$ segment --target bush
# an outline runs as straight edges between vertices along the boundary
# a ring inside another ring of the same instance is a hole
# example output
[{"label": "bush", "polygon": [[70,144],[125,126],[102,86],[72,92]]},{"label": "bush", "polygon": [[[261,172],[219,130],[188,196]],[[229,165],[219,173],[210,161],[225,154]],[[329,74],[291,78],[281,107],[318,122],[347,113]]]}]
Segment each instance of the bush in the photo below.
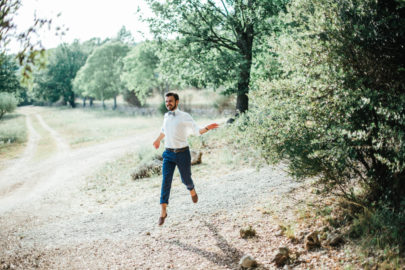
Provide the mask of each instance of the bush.
[{"label": "bush", "polygon": [[160,104],[158,108],[158,110],[163,116],[167,111],[167,109],[164,101],[161,103]]},{"label": "bush", "polygon": [[291,2],[288,13],[282,18],[285,28],[278,38],[268,41],[277,54],[282,75],[272,80],[262,82],[258,91],[254,91],[250,96],[252,106],[249,113],[239,121],[238,128],[244,131],[241,140],[251,146],[255,145],[267,162],[274,163],[283,160],[288,161],[290,172],[297,177],[319,176],[322,182],[332,189],[343,191],[342,195],[360,203],[360,197],[355,194],[353,186],[360,185],[363,191],[362,203],[369,204],[382,199],[397,210],[405,193],[405,77],[403,45],[405,40],[403,9],[396,1],[358,1],[354,0],[332,1],[299,0]]},{"label": "bush", "polygon": [[137,107],[141,107],[142,105],[142,104],[139,99],[136,95],[134,91],[124,90],[123,95],[124,100],[129,104],[134,106]]},{"label": "bush", "polygon": [[0,93],[0,120],[4,115],[6,113],[10,113],[14,111],[15,110],[18,103],[17,99],[15,98],[13,94],[7,93]]}]

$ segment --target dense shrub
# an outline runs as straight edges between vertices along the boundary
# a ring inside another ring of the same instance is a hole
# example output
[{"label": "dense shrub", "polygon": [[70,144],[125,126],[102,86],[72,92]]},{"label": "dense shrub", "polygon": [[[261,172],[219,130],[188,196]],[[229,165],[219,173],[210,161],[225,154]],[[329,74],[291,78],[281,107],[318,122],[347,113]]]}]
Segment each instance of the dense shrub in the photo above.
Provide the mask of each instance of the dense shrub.
[{"label": "dense shrub", "polygon": [[292,174],[298,177],[318,176],[328,186],[342,192],[346,197],[359,201],[360,197],[355,195],[354,186],[363,186],[363,204],[384,200],[398,210],[401,199],[405,196],[405,71],[404,67],[405,21],[404,10],[396,0],[381,1],[371,0],[343,0],[339,1],[325,0],[292,1],[288,11],[282,18],[285,27],[282,34],[276,39],[268,41],[278,56],[278,68],[283,72],[280,76],[262,83],[260,89],[250,95],[253,105],[250,111],[239,123],[239,128],[245,131],[242,135],[244,142],[256,146],[267,161],[272,163],[287,160]]},{"label": "dense shrub", "polygon": [[10,113],[14,111],[15,110],[18,103],[18,102],[14,95],[9,93],[0,93],[0,120],[4,115],[6,113]]},{"label": "dense shrub", "polygon": [[163,116],[167,111],[167,110],[165,102],[163,102],[165,101],[161,102],[158,108],[158,110]]}]

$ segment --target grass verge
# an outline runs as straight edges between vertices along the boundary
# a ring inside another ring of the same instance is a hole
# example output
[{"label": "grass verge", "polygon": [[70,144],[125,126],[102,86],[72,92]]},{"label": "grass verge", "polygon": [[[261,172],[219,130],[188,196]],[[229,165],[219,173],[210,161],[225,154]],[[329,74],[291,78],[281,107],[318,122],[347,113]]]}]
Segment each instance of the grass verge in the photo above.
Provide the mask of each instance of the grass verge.
[{"label": "grass verge", "polygon": [[82,191],[90,198],[98,204],[107,207],[112,207],[122,202],[130,202],[135,200],[142,196],[144,190],[147,189],[160,188],[160,176],[153,177],[145,179],[137,180],[135,186],[131,176],[131,174],[136,167],[149,160],[151,160],[156,153],[152,148],[142,148],[135,152],[127,153],[115,161],[108,162],[98,171],[93,175],[88,177],[85,186],[82,187]]},{"label": "grass verge", "polygon": [[158,128],[161,124],[161,118],[153,117],[129,116],[122,113],[108,110],[101,110],[97,109],[91,110],[76,108],[78,109],[62,108],[39,108],[39,112],[47,123],[64,137],[72,148],[77,148],[122,137],[130,136],[154,127]]},{"label": "grass verge", "polygon": [[27,140],[27,129],[24,115],[14,113],[14,114],[6,114],[0,122],[0,162],[10,159],[14,158],[23,150],[24,144]]}]

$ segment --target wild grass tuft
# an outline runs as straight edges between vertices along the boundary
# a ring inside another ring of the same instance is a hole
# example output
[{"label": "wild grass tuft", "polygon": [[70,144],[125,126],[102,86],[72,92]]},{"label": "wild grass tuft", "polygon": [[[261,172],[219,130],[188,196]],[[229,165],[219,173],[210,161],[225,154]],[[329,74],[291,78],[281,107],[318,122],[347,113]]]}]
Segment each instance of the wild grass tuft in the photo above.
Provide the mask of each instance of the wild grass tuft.
[{"label": "wild grass tuft", "polygon": [[405,201],[403,201],[402,209],[398,212],[394,211],[393,209],[384,204],[381,204],[375,208],[370,208],[366,209],[361,213],[356,216],[350,229],[349,234],[352,238],[359,238],[364,248],[373,247],[383,250],[388,249],[397,248],[403,252],[405,252]]},{"label": "wild grass tuft", "polygon": [[27,133],[25,121],[25,117],[23,115],[15,114],[11,114],[3,117],[3,118],[0,122],[0,146],[6,144],[11,144],[18,143],[16,144],[24,143],[27,139]]}]

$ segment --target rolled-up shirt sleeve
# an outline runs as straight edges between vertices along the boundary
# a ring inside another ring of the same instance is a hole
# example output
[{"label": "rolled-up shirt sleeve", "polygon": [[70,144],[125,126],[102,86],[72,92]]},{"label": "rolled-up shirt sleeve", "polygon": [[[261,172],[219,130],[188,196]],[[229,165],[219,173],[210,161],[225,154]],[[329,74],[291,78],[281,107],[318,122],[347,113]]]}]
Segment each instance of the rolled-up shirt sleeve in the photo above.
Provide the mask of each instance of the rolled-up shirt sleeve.
[{"label": "rolled-up shirt sleeve", "polygon": [[161,133],[165,134],[165,127],[164,129],[166,120],[166,115],[165,115],[162,126],[161,127]]}]

